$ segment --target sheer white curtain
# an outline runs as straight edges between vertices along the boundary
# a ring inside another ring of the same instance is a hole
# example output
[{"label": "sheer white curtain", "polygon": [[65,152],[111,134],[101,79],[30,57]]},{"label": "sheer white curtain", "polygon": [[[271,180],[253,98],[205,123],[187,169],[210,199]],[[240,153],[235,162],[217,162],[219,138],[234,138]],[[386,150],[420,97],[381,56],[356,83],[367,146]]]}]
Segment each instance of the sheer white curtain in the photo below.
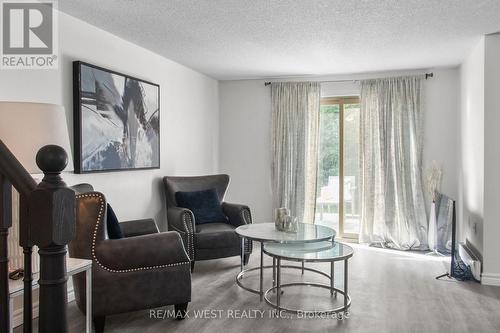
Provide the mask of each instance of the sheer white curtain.
[{"label": "sheer white curtain", "polygon": [[422,134],[422,78],[414,76],[361,81],[361,207],[361,223],[360,242],[381,243],[381,245],[399,249],[427,249],[427,224],[421,176]]},{"label": "sheer white curtain", "polygon": [[272,179],[274,203],[275,208],[284,207],[289,208],[292,215],[297,216],[298,220],[308,223],[313,223],[314,219],[318,148],[318,139],[320,96],[320,84],[316,82],[281,82],[271,84],[272,108]]}]

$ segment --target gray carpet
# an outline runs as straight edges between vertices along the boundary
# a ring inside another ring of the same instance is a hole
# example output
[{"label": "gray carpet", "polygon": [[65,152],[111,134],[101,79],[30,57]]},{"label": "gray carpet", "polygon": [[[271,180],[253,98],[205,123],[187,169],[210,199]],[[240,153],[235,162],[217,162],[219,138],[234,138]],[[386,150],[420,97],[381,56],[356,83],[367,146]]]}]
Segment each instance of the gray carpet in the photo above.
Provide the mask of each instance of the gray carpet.
[{"label": "gray carpet", "polygon": [[[349,319],[339,320],[328,318],[272,318],[269,305],[259,302],[258,296],[240,289],[235,282],[235,277],[239,270],[239,261],[237,257],[196,263],[193,279],[193,296],[189,307],[190,317],[180,322],[169,318],[161,319],[150,318],[150,310],[107,317],[106,332],[141,333],[180,332],[324,332],[328,331],[347,332],[500,332],[500,287],[489,287],[471,282],[438,281],[433,278],[445,271],[444,265],[438,258],[417,254],[370,248],[355,244],[355,253],[350,262],[349,282],[352,304]],[[335,299],[325,290],[304,287],[285,290],[282,301],[289,306],[301,306],[318,309],[334,305],[343,300],[340,295]],[[73,301],[69,306],[70,332],[85,332],[85,322],[83,317]],[[283,282],[302,280],[328,281],[324,278],[307,273],[302,277],[299,271],[287,271],[283,276]],[[336,284],[342,288],[342,263],[337,263],[336,268]],[[309,266],[329,272],[329,264],[309,264]],[[258,265],[258,252],[254,251],[249,265]],[[266,271],[266,286],[270,285],[271,271]],[[209,317],[216,318],[195,318],[194,315]],[[257,281],[257,272],[252,280]],[[21,327],[14,332],[22,332]],[[250,315],[257,318],[245,318]],[[161,311],[156,316],[164,315]],[[159,310],[172,309],[168,307]]]}]

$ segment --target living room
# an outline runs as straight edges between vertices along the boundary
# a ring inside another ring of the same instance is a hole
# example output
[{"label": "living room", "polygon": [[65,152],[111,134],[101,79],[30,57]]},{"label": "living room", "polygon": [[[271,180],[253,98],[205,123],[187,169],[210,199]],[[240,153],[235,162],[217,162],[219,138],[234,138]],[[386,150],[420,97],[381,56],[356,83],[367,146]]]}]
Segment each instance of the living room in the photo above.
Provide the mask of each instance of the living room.
[{"label": "living room", "polygon": [[47,332],[280,331],[491,332],[500,331],[500,244],[497,240],[500,230],[496,201],[500,196],[500,162],[497,100],[500,78],[500,4],[493,0],[473,1],[239,1],[4,1],[2,5],[2,60],[0,70],[0,265],[0,332]]}]

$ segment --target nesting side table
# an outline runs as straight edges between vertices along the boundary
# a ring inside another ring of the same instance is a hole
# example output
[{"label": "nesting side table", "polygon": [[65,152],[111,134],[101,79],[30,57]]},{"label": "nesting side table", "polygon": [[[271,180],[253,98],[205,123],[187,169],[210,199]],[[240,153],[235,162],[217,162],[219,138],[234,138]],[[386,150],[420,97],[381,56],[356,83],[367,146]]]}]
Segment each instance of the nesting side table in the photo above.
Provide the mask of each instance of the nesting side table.
[{"label": "nesting side table", "polygon": [[[325,226],[312,224],[298,223],[297,232],[291,233],[276,230],[274,223],[254,223],[240,226],[234,230],[241,237],[241,262],[240,273],[236,276],[236,281],[239,287],[243,289],[259,295],[261,303],[264,297],[263,280],[264,269],[273,268],[273,279],[275,274],[275,266],[264,266],[263,255],[263,250],[264,244],[270,243],[291,244],[299,244],[315,242],[327,240],[333,241],[336,234],[335,230]],[[244,255],[245,241],[255,241],[260,242],[260,266],[245,269],[244,264]],[[255,270],[259,270],[260,274],[259,289],[250,288],[243,283],[243,278],[246,273]],[[312,271],[313,269],[288,265],[281,268],[288,268]]]},{"label": "nesting side table", "polygon": [[[293,313],[304,312],[325,313],[327,314],[344,312],[350,307],[351,299],[348,293],[348,261],[353,255],[353,248],[343,243],[328,241],[323,242],[307,243],[297,243],[293,244],[287,243],[266,243],[263,247],[263,252],[277,261],[276,278],[275,276],[276,285],[268,289],[264,294],[265,301],[271,306],[277,309]],[[337,295],[337,293],[343,294],[343,305],[335,308],[324,310],[315,310],[293,309],[281,306],[281,291],[284,288],[294,286],[307,286],[328,289],[331,295]],[[281,260],[291,261],[306,262],[330,262],[330,275],[320,272],[330,279],[330,285],[325,284],[308,282],[281,283]],[[344,289],[342,290],[335,287],[334,282],[334,263],[337,261],[344,261]],[[276,291],[276,303],[270,299],[269,293]]]}]

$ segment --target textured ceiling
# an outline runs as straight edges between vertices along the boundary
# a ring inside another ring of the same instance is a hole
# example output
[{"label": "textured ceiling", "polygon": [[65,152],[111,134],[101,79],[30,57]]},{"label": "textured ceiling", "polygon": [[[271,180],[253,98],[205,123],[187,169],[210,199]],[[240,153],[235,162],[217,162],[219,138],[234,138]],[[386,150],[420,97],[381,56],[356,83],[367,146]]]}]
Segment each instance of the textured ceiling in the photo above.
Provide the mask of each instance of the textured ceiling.
[{"label": "textured ceiling", "polygon": [[62,11],[153,51],[175,61],[218,79],[232,79],[306,75],[322,75],[458,65],[474,43],[481,35],[500,31],[500,0],[255,0],[61,0],[58,5]]}]

